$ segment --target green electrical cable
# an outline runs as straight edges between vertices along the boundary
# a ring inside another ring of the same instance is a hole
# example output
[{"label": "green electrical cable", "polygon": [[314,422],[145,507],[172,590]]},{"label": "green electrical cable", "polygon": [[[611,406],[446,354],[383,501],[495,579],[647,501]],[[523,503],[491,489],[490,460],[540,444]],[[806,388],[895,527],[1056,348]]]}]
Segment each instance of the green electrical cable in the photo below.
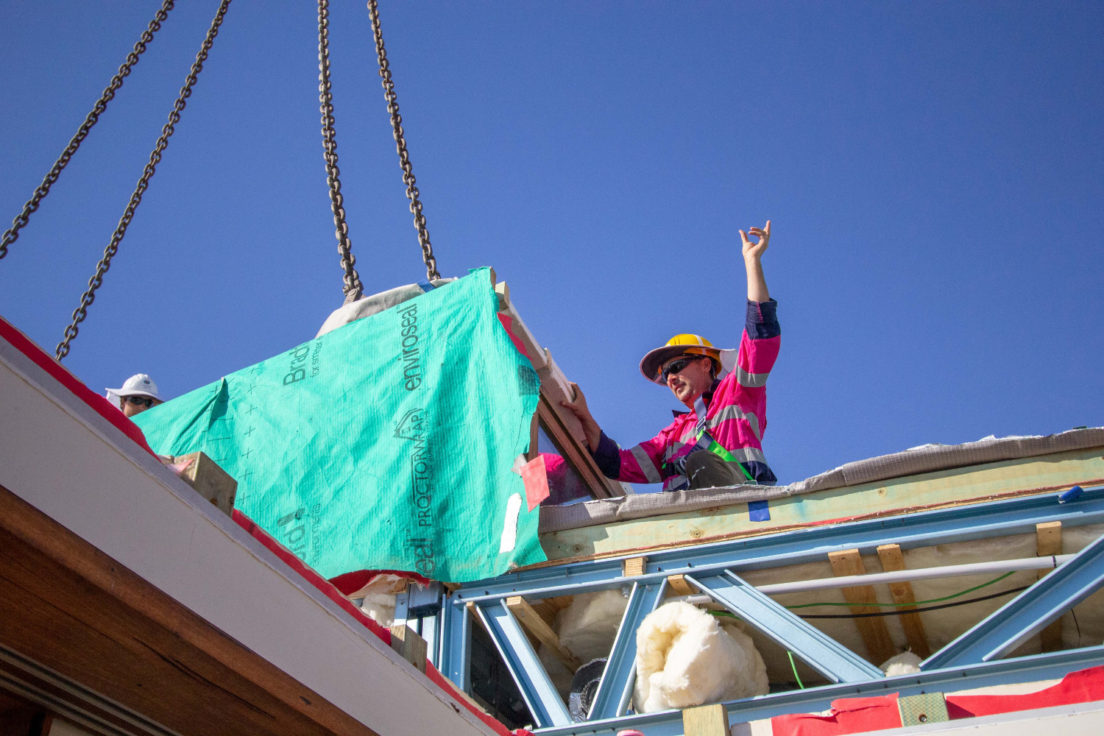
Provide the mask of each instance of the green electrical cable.
[{"label": "green electrical cable", "polygon": [[820,606],[871,606],[894,607],[908,607],[942,602],[959,597],[996,583],[1012,575],[1016,571],[1011,571],[989,581],[953,594],[939,598],[931,599],[909,603],[881,603],[877,602],[863,603],[835,602],[817,602],[790,606],[786,607],[793,610],[804,608]]},{"label": "green electrical cable", "polygon": [[793,655],[791,651],[787,650],[787,653],[793,674],[798,685],[800,689],[805,689],[805,688],[799,675],[796,668],[796,664]]}]

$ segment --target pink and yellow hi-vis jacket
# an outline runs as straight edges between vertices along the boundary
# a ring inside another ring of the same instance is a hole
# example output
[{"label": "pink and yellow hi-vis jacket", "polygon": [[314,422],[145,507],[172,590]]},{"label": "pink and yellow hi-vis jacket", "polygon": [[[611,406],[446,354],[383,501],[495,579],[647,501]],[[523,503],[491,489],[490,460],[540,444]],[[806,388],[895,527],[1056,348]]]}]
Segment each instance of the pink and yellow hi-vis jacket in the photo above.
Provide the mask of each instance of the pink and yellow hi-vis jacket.
[{"label": "pink and yellow hi-vis jacket", "polygon": [[747,479],[747,483],[774,484],[777,479],[765,460],[762,450],[762,437],[766,427],[766,381],[778,355],[780,344],[780,329],[776,314],[777,302],[771,301],[760,303],[748,301],[745,327],[738,350],[721,350],[722,369],[712,388],[696,401],[694,412],[677,412],[673,422],[652,438],[628,450],[621,450],[615,442],[603,433],[593,455],[599,468],[609,477],[636,483],[663,483],[663,491],[679,490],[688,486],[684,462],[689,453],[700,451],[713,451],[738,466],[736,475]]}]

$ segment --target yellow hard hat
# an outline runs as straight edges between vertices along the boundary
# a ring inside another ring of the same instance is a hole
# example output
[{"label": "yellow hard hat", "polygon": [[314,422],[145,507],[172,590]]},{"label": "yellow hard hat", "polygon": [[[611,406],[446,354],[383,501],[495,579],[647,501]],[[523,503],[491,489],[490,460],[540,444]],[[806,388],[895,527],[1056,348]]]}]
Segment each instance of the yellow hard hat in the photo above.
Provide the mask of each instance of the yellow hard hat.
[{"label": "yellow hard hat", "polygon": [[671,359],[684,354],[691,354],[707,356],[713,359],[715,370],[719,370],[720,364],[719,358],[720,350],[714,347],[709,340],[697,334],[683,333],[671,337],[664,346],[649,351],[642,359],[640,363],[640,369],[645,378],[661,385],[665,384],[659,371],[661,367]]}]

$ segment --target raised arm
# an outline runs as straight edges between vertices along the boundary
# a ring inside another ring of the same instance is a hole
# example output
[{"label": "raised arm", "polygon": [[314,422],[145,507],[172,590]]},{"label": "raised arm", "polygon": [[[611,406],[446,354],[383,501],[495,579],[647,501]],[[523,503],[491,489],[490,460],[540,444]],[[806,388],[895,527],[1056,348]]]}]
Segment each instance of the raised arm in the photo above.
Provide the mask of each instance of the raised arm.
[{"label": "raised arm", "polygon": [[[750,227],[747,233],[743,230],[739,231],[742,243],[742,253],[744,260],[747,279],[747,299],[754,302],[766,302],[770,300],[770,295],[766,284],[761,261],[761,257],[769,245],[771,222],[767,220],[764,228]],[[752,243],[751,237],[759,239]]]}]

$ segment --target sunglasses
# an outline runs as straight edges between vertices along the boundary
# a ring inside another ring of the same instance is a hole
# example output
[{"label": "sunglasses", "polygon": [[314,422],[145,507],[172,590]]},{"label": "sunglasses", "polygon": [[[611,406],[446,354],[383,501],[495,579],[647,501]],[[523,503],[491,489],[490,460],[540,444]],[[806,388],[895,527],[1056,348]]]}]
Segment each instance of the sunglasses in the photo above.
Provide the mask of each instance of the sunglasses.
[{"label": "sunglasses", "polygon": [[683,370],[691,363],[705,356],[689,355],[691,356],[685,356],[667,365],[663,370],[661,375],[665,382],[670,375],[677,374]]},{"label": "sunglasses", "polygon": [[154,398],[131,395],[126,397],[127,402],[134,405],[143,405],[149,408],[155,405],[155,400]]}]

